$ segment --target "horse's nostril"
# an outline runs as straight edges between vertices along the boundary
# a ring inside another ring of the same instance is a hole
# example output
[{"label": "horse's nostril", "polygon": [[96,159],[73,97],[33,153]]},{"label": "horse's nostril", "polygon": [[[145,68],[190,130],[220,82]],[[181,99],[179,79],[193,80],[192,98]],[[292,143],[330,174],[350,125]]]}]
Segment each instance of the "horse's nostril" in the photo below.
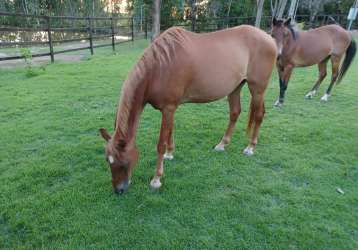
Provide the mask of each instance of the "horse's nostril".
[{"label": "horse's nostril", "polygon": [[125,190],[121,188],[122,189],[116,189],[118,188],[114,189],[114,192],[117,194],[123,194]]}]

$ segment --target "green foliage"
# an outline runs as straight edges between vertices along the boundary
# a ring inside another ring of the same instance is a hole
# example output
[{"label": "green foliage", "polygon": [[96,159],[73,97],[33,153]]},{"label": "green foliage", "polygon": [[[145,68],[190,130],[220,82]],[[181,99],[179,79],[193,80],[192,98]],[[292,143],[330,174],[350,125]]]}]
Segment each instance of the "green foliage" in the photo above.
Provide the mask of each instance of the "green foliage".
[{"label": "green foliage", "polygon": [[[213,146],[221,139],[228,121],[228,105],[226,100],[205,104],[188,104],[180,106],[175,117],[175,135],[176,149],[173,161],[166,162],[162,188],[157,194],[149,191],[149,182],[155,171],[156,145],[160,124],[160,112],[148,106],[143,112],[137,137],[140,159],[133,176],[129,193],[119,197],[113,194],[111,188],[111,175],[104,157],[104,142],[98,133],[98,128],[105,127],[112,131],[121,84],[147,44],[143,41],[117,46],[118,55],[111,55],[111,49],[98,49],[90,61],[71,63],[56,63],[47,67],[47,74],[24,80],[24,69],[6,70],[0,69],[0,113],[0,249],[259,249],[358,249],[358,153],[358,109],[357,59],[340,85],[336,86],[328,103],[320,103],[319,98],[328,86],[329,74],[314,100],[304,100],[304,96],[318,77],[317,67],[295,69],[288,88],[285,106],[279,110],[272,107],[279,92],[277,74],[273,76],[266,93],[266,115],[261,131],[256,153],[252,158],[241,154],[248,142],[245,131],[250,94],[245,85],[242,95],[242,110],[232,142],[223,153],[213,152]],[[337,186],[345,191],[344,195],[336,193]]]},{"label": "green foliage", "polygon": [[26,67],[26,75],[28,78],[36,76],[38,76],[40,73],[45,71],[45,66],[41,66],[40,68],[37,68],[33,66],[32,58],[32,54],[30,50],[27,48],[23,48],[20,50],[22,57],[23,55],[26,64],[25,69]]}]

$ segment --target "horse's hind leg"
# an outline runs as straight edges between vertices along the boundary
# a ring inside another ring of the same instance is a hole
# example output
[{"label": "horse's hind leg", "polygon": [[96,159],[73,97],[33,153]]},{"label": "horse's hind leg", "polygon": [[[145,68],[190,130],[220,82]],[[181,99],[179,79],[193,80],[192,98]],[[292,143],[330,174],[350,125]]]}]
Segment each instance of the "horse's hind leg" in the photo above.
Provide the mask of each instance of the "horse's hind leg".
[{"label": "horse's hind leg", "polygon": [[225,146],[230,143],[231,139],[235,126],[237,120],[239,116],[241,111],[240,94],[241,89],[243,85],[243,83],[241,83],[237,89],[231,93],[228,97],[230,112],[229,118],[229,122],[225,133],[222,139],[219,144],[216,145],[214,149],[217,151],[223,151],[225,150]]},{"label": "horse's hind leg", "polygon": [[331,94],[332,89],[337,79],[339,71],[339,67],[342,56],[333,56],[331,57],[332,69],[332,76],[330,84],[325,94],[321,97],[321,101],[328,101],[328,98]]},{"label": "horse's hind leg", "polygon": [[157,154],[156,173],[150,183],[150,186],[155,189],[159,188],[161,185],[160,179],[163,174],[164,168],[163,170],[163,165],[164,155],[166,151],[169,136],[173,128],[174,124],[174,113],[176,109],[176,106],[168,106],[162,110],[162,121],[159,139],[157,146]]},{"label": "horse's hind leg", "polygon": [[316,93],[322,81],[323,81],[327,74],[327,62],[328,58],[318,64],[319,72],[319,77],[312,89],[306,94],[305,98],[307,99],[311,99]]},{"label": "horse's hind leg", "polygon": [[[253,154],[258,140],[258,136],[260,127],[264,117],[265,112],[264,101],[264,90],[259,90],[260,86],[256,84],[251,84],[250,86],[250,81],[248,85],[251,93],[250,113],[249,115],[248,130],[248,134],[251,136],[249,145],[245,148],[244,153],[245,154],[249,156]],[[253,127],[252,132],[251,129],[252,125]]]}]

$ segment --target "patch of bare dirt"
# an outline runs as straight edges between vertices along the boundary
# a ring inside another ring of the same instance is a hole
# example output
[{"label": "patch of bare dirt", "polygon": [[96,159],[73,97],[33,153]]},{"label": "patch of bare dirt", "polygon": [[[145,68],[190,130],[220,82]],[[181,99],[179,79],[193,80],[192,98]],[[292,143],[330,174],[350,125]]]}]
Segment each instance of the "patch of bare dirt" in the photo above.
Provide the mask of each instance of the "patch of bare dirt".
[{"label": "patch of bare dirt", "polygon": [[[61,61],[64,62],[76,62],[81,60],[86,56],[84,55],[72,55],[58,54],[60,55],[55,55],[55,62]],[[0,62],[0,68],[11,68],[25,66],[26,64],[24,59],[15,59],[17,60],[1,61]],[[47,64],[51,62],[50,56],[45,56],[43,57],[36,57],[32,59],[32,63],[35,65],[42,65]]]}]

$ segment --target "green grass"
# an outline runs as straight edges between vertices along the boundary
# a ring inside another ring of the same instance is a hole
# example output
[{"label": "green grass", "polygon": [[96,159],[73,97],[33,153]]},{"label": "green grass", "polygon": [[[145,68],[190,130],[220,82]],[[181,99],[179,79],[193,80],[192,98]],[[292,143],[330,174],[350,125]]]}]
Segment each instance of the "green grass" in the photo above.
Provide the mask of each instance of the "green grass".
[{"label": "green grass", "polygon": [[[165,163],[165,174],[161,191],[154,193],[149,190],[149,182],[155,171],[156,145],[160,122],[160,113],[149,106],[143,112],[136,142],[140,150],[140,160],[135,170],[129,192],[121,197],[112,193],[110,172],[103,154],[104,141],[98,134],[98,128],[105,127],[112,131],[120,87],[128,72],[147,44],[144,40],[119,46],[117,55],[110,54],[110,48],[78,63],[57,63],[47,66],[45,73],[33,78],[26,78],[24,69],[0,70],[0,248],[39,248],[76,249],[80,248],[165,249],[197,248],[208,249],[358,249],[358,83],[357,59],[340,85],[335,88],[329,102],[323,104],[318,100],[328,86],[329,76],[324,82],[317,97],[308,101],[303,99],[318,75],[316,67],[296,69],[288,88],[286,103],[280,110],[272,107],[278,93],[278,83],[276,73],[272,78],[266,96],[266,113],[256,154],[252,157],[245,157],[242,152],[248,142],[244,132],[246,124],[249,94],[246,86],[242,94],[243,111],[231,144],[224,153],[214,152],[212,148],[222,137],[228,118],[227,100],[201,105],[187,104],[180,107],[175,116],[175,160]],[[335,190],[339,187],[345,191],[344,196]]]}]

